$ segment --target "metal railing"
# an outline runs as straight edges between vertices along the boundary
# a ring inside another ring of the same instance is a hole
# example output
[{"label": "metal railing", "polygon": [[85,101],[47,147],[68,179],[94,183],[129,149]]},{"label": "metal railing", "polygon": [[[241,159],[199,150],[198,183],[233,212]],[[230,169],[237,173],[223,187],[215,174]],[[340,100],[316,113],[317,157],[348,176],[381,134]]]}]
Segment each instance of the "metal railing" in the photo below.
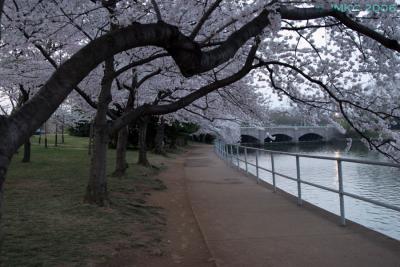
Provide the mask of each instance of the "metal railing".
[{"label": "metal railing", "polygon": [[[362,201],[400,212],[400,207],[381,202],[344,191],[343,182],[343,176],[342,163],[346,162],[373,165],[400,168],[400,164],[362,160],[347,158],[322,156],[276,151],[257,148],[223,143],[220,141],[216,141],[214,146],[216,154],[232,163],[239,168],[242,161],[245,166],[244,170],[248,173],[253,174],[249,172],[249,164],[257,169],[255,175],[258,183],[260,179],[259,174],[259,170],[263,170],[272,174],[272,183],[274,193],[277,189],[276,180],[276,175],[293,181],[297,183],[297,201],[298,205],[302,205],[302,184],[307,185],[338,194],[340,207],[340,222],[342,226],[346,225],[344,200],[344,196],[350,197]],[[307,158],[327,160],[336,161],[338,180],[338,189],[331,188],[301,179],[300,174],[300,158]],[[283,155],[294,156],[296,160],[296,178],[276,171],[274,157],[275,154]],[[262,151],[270,155],[271,161],[271,170],[259,165],[259,151]],[[248,161],[248,150],[255,150],[255,164]],[[244,149],[244,160],[240,158],[240,149]]]}]

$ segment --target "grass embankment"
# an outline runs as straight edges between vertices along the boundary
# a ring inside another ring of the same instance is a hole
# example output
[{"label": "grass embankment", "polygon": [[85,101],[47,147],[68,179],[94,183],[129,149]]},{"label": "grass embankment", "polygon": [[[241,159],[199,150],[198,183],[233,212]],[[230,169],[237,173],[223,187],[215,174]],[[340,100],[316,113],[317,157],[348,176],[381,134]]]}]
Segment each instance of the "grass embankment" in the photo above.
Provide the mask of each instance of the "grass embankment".
[{"label": "grass embankment", "polygon": [[[84,266],[105,260],[119,250],[127,248],[140,248],[153,251],[159,244],[165,224],[165,220],[159,208],[146,205],[146,197],[151,191],[164,189],[162,182],[154,178],[157,168],[146,168],[136,165],[137,155],[136,151],[128,151],[127,159],[130,166],[125,177],[121,178],[109,177],[109,188],[112,205],[108,208],[102,208],[82,203],[89,171],[89,158],[87,150],[88,139],[66,136],[65,144],[54,147],[53,137],[50,136],[48,150],[37,144],[37,136],[32,139],[32,163],[20,163],[23,153],[22,148],[14,158],[6,180],[4,215],[2,225],[5,236],[0,257],[0,266]],[[154,165],[162,168],[163,157],[149,154],[149,159]],[[114,168],[115,150],[110,150],[109,155],[108,172],[112,173]]]}]

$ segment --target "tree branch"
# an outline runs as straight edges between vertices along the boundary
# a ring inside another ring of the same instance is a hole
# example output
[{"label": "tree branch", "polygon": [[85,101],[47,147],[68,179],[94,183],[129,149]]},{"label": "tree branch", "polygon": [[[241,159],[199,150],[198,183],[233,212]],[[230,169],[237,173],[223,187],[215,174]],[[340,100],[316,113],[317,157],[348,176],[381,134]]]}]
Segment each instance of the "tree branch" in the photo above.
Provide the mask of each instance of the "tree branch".
[{"label": "tree branch", "polygon": [[155,71],[148,74],[138,81],[136,87],[139,88],[144,82],[153,77],[161,73],[161,69],[159,69]]},{"label": "tree branch", "polygon": [[203,15],[193,30],[189,37],[190,40],[194,40],[197,35],[201,29],[203,25],[207,20],[212,13],[219,5],[222,1],[223,0],[216,0]]},{"label": "tree branch", "polygon": [[[57,70],[59,66],[56,62],[46,50],[42,45],[37,42],[33,42],[33,44],[39,51],[46,60],[53,66],[55,70]],[[97,109],[97,103],[94,102],[89,95],[86,94],[83,89],[82,89],[75,85],[74,89],[92,108]],[[18,30],[23,34],[25,38],[29,41],[30,37],[29,36],[25,30],[19,27]],[[6,13],[5,16],[11,21],[12,21],[11,17],[9,17]],[[109,112],[110,117],[114,117],[113,116],[112,112]]]},{"label": "tree branch", "polygon": [[167,53],[161,53],[159,54],[154,55],[147,57],[149,58],[142,59],[131,63],[115,71],[112,77],[114,79],[126,71],[133,68],[150,62],[156,59],[163,57],[169,56],[169,54]]},{"label": "tree branch", "polygon": [[381,44],[387,48],[395,51],[400,52],[400,45],[399,41],[388,38],[381,34],[355,21],[350,18],[343,12],[337,10],[331,9],[309,8],[302,8],[288,7],[282,6],[277,10],[281,15],[282,19],[295,20],[302,20],[315,19],[329,16],[335,18],[343,24],[349,28],[364,35],[373,39]]},{"label": "tree branch", "polygon": [[157,0],[151,0],[151,2],[155,11],[157,18],[158,21],[162,21],[162,18],[160,10],[156,1]]},{"label": "tree branch", "polygon": [[[0,0],[0,25],[1,23],[1,19],[3,12],[4,4],[5,0]],[[1,39],[1,27],[0,29],[0,41]]]},{"label": "tree branch", "polygon": [[251,70],[255,68],[252,64],[258,47],[258,41],[250,51],[246,61],[243,67],[239,71],[232,75],[228,77],[221,80],[218,80],[210,84],[206,85],[182,98],[177,101],[170,104],[160,105],[150,105],[146,104],[141,106],[136,109],[129,112],[123,116],[114,121],[110,129],[110,133],[114,133],[124,126],[142,116],[149,115],[161,115],[174,112],[180,109],[189,105],[196,100],[206,95],[211,92],[223,87],[231,84],[239,80],[248,74]]}]

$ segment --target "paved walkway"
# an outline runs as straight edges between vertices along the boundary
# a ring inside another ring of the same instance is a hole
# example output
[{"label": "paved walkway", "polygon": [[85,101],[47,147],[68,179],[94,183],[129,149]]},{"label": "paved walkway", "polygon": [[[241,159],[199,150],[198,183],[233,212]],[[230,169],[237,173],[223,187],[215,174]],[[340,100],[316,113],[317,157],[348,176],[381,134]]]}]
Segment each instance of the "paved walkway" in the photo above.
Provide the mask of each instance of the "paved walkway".
[{"label": "paved walkway", "polygon": [[254,179],[237,170],[221,160],[214,154],[211,146],[201,145],[196,145],[185,160],[185,173],[187,186],[194,213],[199,223],[201,230],[218,266],[244,266],[248,267],[269,266],[367,266],[400,266],[400,242],[391,239],[353,223],[345,227],[339,227],[337,217],[310,205],[298,206],[295,200],[282,192],[274,193],[266,186],[257,185]]}]

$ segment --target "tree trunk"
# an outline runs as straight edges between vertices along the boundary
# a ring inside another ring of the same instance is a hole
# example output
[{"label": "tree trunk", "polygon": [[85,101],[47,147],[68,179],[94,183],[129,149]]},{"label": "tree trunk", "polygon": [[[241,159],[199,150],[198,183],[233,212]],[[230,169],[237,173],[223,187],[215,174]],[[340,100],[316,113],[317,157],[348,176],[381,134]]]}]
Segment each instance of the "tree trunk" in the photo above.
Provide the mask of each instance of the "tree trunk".
[{"label": "tree trunk", "polygon": [[64,120],[61,126],[61,143],[64,144],[65,143],[64,130]]},{"label": "tree trunk", "polygon": [[89,180],[86,191],[85,202],[102,206],[108,206],[109,204],[107,185],[106,171],[107,157],[108,135],[107,124],[101,124],[100,119],[95,122],[94,129],[95,127],[95,135],[93,151],[91,158],[91,164],[90,169]]},{"label": "tree trunk", "polygon": [[44,139],[45,143],[45,148],[48,148],[48,144],[47,133],[47,121],[44,125],[44,132],[45,138],[44,136],[45,141]]},{"label": "tree trunk", "polygon": [[31,143],[29,138],[24,144],[24,155],[22,161],[23,163],[27,163],[30,162],[31,154]]},{"label": "tree trunk", "polygon": [[94,131],[93,126],[94,122],[92,120],[90,123],[89,141],[88,148],[88,155],[91,155],[92,153],[93,143],[94,135]]},{"label": "tree trunk", "polygon": [[[1,22],[1,17],[3,12],[4,0],[0,0],[0,20]],[[0,40],[1,38],[1,32],[0,33]],[[0,30],[1,31],[1,28]]]},{"label": "tree trunk", "polygon": [[157,126],[157,130],[155,138],[155,153],[158,154],[164,155],[165,153],[164,145],[165,129],[165,125],[163,120],[162,118]]},{"label": "tree trunk", "polygon": [[[116,151],[116,169],[113,175],[119,177],[124,175],[128,166],[126,159],[126,152],[128,143],[129,127],[125,126],[119,130],[118,135]],[[121,115],[124,115],[130,110],[134,108],[135,102],[135,98],[137,82],[137,76],[136,69],[132,68],[132,76],[131,87],[127,90],[129,90],[129,96],[126,105],[124,113]]]},{"label": "tree trunk", "polygon": [[141,119],[139,123],[139,155],[138,164],[141,165],[145,166],[149,166],[150,164],[147,158],[147,151],[146,140],[148,121],[148,117],[145,117]]},{"label": "tree trunk", "polygon": [[99,96],[97,112],[95,118],[93,127],[94,131],[94,144],[91,158],[91,162],[88,186],[86,191],[85,202],[102,206],[109,206],[110,202],[109,201],[107,187],[107,176],[106,172],[107,158],[107,152],[109,139],[109,135],[107,121],[107,116],[108,106],[112,99],[111,93],[112,81],[109,77],[113,74],[114,70],[113,66],[114,62],[113,57],[105,61],[104,75],[102,80],[101,91]]},{"label": "tree trunk", "polygon": [[128,127],[126,126],[121,129],[118,133],[118,137],[116,151],[116,168],[114,173],[113,174],[114,176],[119,177],[124,175],[128,166],[128,164],[126,160],[126,153],[128,141]]},{"label": "tree trunk", "polygon": [[55,141],[54,145],[57,146],[58,146],[58,125],[56,122],[55,127]]},{"label": "tree trunk", "polygon": [[[8,152],[0,148],[0,222],[2,222],[3,204],[4,188],[4,184],[6,176],[7,171],[12,157],[8,157],[5,155],[9,154]],[[3,239],[4,241],[3,234],[3,230],[2,232],[3,227],[0,227],[0,246]]]},{"label": "tree trunk", "polygon": [[176,142],[176,136],[172,136],[170,141],[169,148],[172,149],[177,149]]}]

